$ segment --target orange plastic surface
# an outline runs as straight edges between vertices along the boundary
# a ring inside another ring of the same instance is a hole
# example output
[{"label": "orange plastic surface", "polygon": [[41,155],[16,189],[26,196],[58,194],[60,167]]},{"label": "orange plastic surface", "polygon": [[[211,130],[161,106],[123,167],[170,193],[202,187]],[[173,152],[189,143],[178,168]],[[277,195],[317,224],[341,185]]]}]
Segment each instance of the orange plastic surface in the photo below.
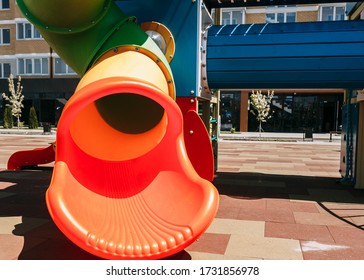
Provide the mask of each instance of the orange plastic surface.
[{"label": "orange plastic surface", "polygon": [[[184,144],[182,115],[178,106],[168,94],[163,86],[135,77],[114,77],[85,82],[80,81],[81,86],[68,102],[62,114],[57,131],[57,156],[51,184],[46,195],[48,208],[56,224],[67,237],[81,248],[97,256],[108,259],[160,259],[179,252],[196,240],[207,228],[215,216],[218,205],[218,192],[212,184],[198,175],[189,160]],[[124,110],[132,115],[130,126],[122,120]],[[117,102],[127,102],[123,106]],[[139,114],[144,118],[137,118]],[[140,108],[138,103],[143,104]]]},{"label": "orange plastic surface", "polygon": [[8,161],[7,165],[7,169],[10,170],[16,171],[28,166],[36,166],[39,164],[45,164],[53,162],[55,159],[55,155],[54,144],[52,144],[46,148],[39,148],[31,150],[19,151],[11,155]]}]

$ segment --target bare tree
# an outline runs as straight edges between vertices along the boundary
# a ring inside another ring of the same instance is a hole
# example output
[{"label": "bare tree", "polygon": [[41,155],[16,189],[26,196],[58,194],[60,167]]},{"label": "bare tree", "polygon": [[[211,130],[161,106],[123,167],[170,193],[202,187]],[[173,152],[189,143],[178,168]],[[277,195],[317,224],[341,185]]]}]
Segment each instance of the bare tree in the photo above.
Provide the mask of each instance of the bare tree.
[{"label": "bare tree", "polygon": [[17,118],[17,127],[19,130],[20,122],[20,118],[22,114],[22,108],[24,108],[23,102],[24,98],[24,96],[22,93],[23,87],[21,84],[21,78],[19,75],[16,87],[15,86],[14,82],[14,78],[12,74],[9,75],[8,81],[9,91],[10,95],[8,96],[4,93],[2,93],[2,97],[7,101],[8,101],[7,107],[11,108],[11,112],[13,116]]}]

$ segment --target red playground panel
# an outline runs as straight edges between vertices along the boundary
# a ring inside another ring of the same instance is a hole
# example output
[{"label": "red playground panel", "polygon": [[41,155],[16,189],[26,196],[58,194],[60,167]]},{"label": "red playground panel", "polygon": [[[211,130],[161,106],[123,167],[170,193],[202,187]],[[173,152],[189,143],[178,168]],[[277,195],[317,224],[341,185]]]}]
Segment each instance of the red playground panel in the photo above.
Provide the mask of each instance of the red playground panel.
[{"label": "red playground panel", "polygon": [[25,167],[32,166],[36,166],[40,164],[45,164],[53,162],[55,159],[55,144],[53,143],[46,148],[39,148],[31,150],[18,151],[11,155],[8,161],[7,169],[15,171],[16,170],[20,170]]}]

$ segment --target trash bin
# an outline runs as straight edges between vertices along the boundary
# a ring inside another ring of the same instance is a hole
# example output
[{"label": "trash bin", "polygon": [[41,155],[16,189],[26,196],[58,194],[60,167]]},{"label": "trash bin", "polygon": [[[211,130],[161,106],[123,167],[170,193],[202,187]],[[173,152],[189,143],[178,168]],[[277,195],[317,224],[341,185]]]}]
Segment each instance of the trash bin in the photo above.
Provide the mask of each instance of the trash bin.
[{"label": "trash bin", "polygon": [[309,140],[313,141],[313,128],[304,128],[303,131],[303,138],[304,142],[305,140]]},{"label": "trash bin", "polygon": [[51,133],[51,124],[47,122],[43,123],[43,132],[44,134],[49,133]]}]

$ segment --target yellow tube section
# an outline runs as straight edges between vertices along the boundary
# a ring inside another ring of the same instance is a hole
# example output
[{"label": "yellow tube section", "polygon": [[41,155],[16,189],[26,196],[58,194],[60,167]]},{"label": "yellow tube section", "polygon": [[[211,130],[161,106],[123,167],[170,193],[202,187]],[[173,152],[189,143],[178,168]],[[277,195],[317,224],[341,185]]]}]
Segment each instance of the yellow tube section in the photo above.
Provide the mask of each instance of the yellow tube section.
[{"label": "yellow tube section", "polygon": [[[81,110],[74,118],[70,127],[70,132],[76,145],[96,158],[107,160],[126,160],[140,156],[154,147],[162,138],[165,131],[166,121],[163,108],[151,99],[129,92],[115,92],[114,94],[108,95],[94,101]],[[141,53],[133,51],[128,51],[123,53],[107,58],[90,69],[81,80],[74,95],[66,105],[65,109],[80,98],[84,97],[77,93],[83,88],[96,81],[111,78],[134,82],[135,86],[152,85],[160,90],[161,94],[169,96],[169,85],[163,72],[153,60]]]}]

